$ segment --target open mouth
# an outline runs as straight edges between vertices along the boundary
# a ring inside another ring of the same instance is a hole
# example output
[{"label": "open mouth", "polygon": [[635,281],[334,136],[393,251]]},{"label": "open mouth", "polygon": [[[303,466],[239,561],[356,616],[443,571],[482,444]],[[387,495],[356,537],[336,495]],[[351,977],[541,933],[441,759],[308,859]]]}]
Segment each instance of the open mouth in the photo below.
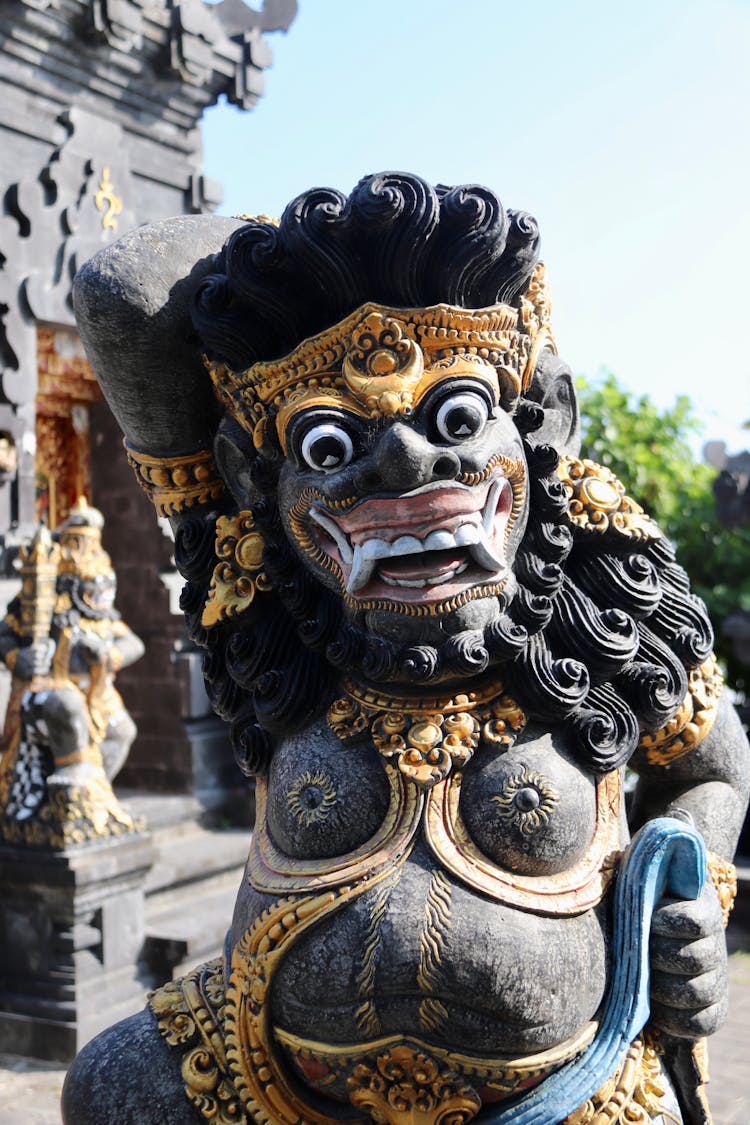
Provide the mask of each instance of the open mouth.
[{"label": "open mouth", "polygon": [[505,542],[514,504],[513,488],[507,476],[498,471],[476,487],[453,482],[432,484],[396,497],[375,497],[362,500],[345,513],[333,512],[316,501],[309,510],[316,544],[337,562],[343,573],[347,594],[361,601],[375,597],[415,602],[442,600],[479,583],[499,582],[507,573]]}]

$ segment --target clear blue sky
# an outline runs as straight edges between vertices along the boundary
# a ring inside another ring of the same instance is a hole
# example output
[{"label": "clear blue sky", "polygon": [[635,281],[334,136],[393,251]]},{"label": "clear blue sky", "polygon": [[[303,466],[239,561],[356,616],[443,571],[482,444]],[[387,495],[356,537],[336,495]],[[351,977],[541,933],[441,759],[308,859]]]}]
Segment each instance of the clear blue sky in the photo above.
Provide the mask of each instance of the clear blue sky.
[{"label": "clear blue sky", "polygon": [[750,444],[738,425],[750,417],[750,382],[747,263],[750,246],[750,4],[747,0],[544,0],[512,4],[498,0],[300,0],[300,13],[287,34],[268,37],[276,59],[266,78],[266,94],[252,114],[221,105],[209,112],[204,123],[205,173],[224,182],[224,213],[279,213],[290,199],[308,187],[326,185],[348,191],[366,173],[388,169],[411,170],[436,183],[482,182],[494,188],[506,205],[532,211],[542,227],[542,249],[553,287],[553,319],[560,349],[576,370],[591,375],[610,368],[633,390],[666,405],[681,391],[691,395],[705,424],[704,439],[725,439],[733,450]]}]

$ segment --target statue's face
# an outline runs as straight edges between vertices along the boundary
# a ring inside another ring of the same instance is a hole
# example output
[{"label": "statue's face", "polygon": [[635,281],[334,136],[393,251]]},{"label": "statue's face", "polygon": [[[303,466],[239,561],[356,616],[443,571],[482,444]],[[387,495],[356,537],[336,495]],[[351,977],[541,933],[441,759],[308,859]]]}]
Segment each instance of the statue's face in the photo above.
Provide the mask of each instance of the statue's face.
[{"label": "statue's face", "polygon": [[306,565],[321,582],[344,597],[350,613],[365,610],[402,615],[402,632],[409,618],[446,615],[462,605],[497,594],[511,579],[513,561],[527,517],[527,472],[521,440],[510,416],[500,408],[485,379],[447,377],[436,384],[411,415],[371,423],[343,410],[312,408],[297,412],[286,434],[287,456],[280,479],[280,507],[287,535]]},{"label": "statue's face", "polygon": [[114,573],[98,576],[94,579],[81,581],[80,591],[83,602],[93,610],[99,612],[110,610],[114,604],[116,593],[116,579]]}]

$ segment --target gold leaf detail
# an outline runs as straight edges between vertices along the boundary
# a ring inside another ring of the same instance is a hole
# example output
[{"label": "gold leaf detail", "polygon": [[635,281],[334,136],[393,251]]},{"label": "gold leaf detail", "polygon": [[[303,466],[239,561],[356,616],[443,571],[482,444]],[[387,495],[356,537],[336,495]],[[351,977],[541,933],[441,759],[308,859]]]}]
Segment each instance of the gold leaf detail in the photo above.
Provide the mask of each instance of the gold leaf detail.
[{"label": "gold leaf detail", "polygon": [[723,678],[714,655],[688,674],[688,692],[674,717],[654,734],[643,734],[638,747],[645,750],[647,761],[652,765],[665,766],[691,752],[704,740],[713,727],[723,686]]},{"label": "gold leaf detail", "polygon": [[460,693],[453,697],[398,698],[363,689],[352,683],[347,684],[347,696],[337,699],[329,709],[327,717],[330,728],[344,742],[355,739],[368,729],[373,742],[384,758],[394,761],[400,771],[422,789],[430,789],[448,776],[452,770],[462,769],[471,758],[482,736],[499,745],[510,746],[526,723],[525,715],[514,701],[506,695],[502,684],[495,682],[468,693]]},{"label": "gold leaf detail", "polygon": [[257,592],[267,591],[271,586],[262,567],[264,542],[260,533],[256,531],[251,512],[244,511],[233,517],[221,516],[216,522],[215,554],[218,561],[212,575],[207,600],[202,613],[201,623],[208,628],[241,614],[251,605]]},{"label": "gold leaf detail", "polygon": [[566,455],[559,460],[558,475],[564,486],[568,499],[568,519],[579,530],[585,532],[613,533],[637,541],[661,538],[662,534],[658,527],[637,503],[625,494],[625,488],[612,471],[588,459],[581,460]]},{"label": "gold leaf detail", "polygon": [[104,213],[102,217],[102,229],[116,231],[119,225],[117,216],[121,214],[123,201],[115,192],[108,165],[104,166],[102,172],[97,191],[94,196],[94,202],[97,210]]},{"label": "gold leaf detail", "polygon": [[137,451],[125,442],[127,457],[139,483],[151,500],[160,516],[171,516],[197,503],[207,503],[220,497],[224,490],[224,484],[215,467],[211,451],[201,450],[186,455],[173,457],[156,457]]},{"label": "gold leaf detail", "polygon": [[374,1121],[387,1125],[461,1125],[472,1120],[481,1108],[481,1100],[476,1090],[465,1081],[458,1072],[440,1065],[433,1056],[402,1043],[379,1055],[374,1066],[359,1064],[348,1081],[350,1102],[356,1107],[366,1110]]}]

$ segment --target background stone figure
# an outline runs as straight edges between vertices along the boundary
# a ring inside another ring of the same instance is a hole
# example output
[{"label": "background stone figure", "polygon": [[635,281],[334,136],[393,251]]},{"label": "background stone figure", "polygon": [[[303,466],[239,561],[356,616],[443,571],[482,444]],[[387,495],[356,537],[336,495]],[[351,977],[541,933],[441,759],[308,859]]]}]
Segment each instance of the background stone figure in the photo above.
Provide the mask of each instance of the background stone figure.
[{"label": "background stone figure", "polygon": [[113,684],[116,671],[142,656],[143,645],[114,609],[116,578],[108,556],[101,545],[102,515],[80,499],[60,528],[55,541],[41,528],[22,560],[23,587],[0,627],[0,653],[14,676],[3,738],[0,765],[0,834],[6,842],[55,847],[134,830],[133,820],[115,798],[110,783],[123,764],[137,730]]},{"label": "background stone figure", "polygon": [[[69,1074],[62,1104],[67,1124],[218,1120],[320,1125],[328,1122],[580,1124],[626,1112],[636,1120],[706,1122],[704,1037],[719,1025],[726,1009],[726,951],[722,926],[733,896],[732,854],[750,787],[746,740],[721,690],[708,619],[658,527],[605,468],[579,459],[577,409],[569,368],[558,356],[536,223],[480,186],[434,188],[416,176],[388,173],[364,178],[349,196],[317,188],[291,202],[279,222],[184,219],[140,229],[94,258],[76,279],[76,304],[82,338],[126,439],[136,477],[176,531],[176,563],[187,580],[182,602],[215,710],[230,723],[238,764],[257,781],[257,823],[223,958],[157,990],[143,1014],[109,1029],[86,1048]],[[640,776],[627,819],[621,771],[628,763]]]}]

